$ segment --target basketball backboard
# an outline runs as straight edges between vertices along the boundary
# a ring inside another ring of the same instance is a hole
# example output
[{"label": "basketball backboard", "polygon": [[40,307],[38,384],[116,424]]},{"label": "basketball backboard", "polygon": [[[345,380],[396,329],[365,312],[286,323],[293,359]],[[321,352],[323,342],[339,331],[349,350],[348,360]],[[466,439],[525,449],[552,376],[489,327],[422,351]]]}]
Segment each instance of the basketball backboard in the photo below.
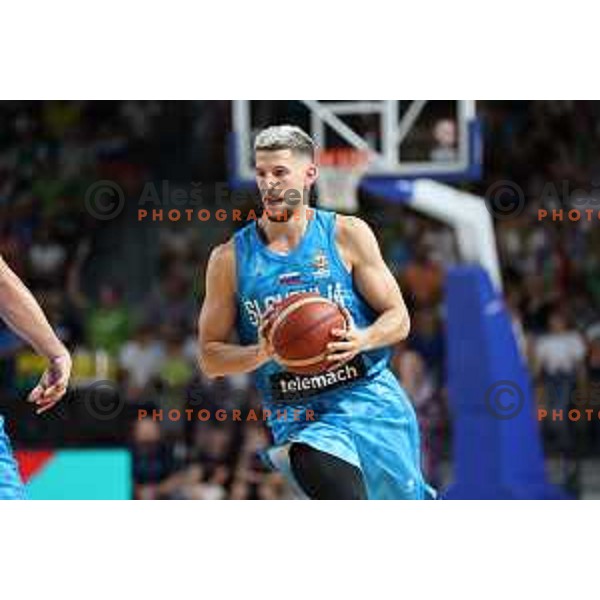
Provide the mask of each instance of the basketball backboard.
[{"label": "basketball backboard", "polygon": [[481,152],[480,127],[477,120],[474,101],[372,100],[328,101],[321,100],[265,101],[238,100],[232,102],[232,117],[233,133],[230,145],[229,163],[232,183],[238,185],[254,183],[253,144],[255,135],[262,129],[271,125],[288,123],[300,126],[312,135],[321,150],[346,147],[368,152],[371,159],[366,179],[412,179],[424,177],[441,181],[458,181],[479,179],[481,170]]}]

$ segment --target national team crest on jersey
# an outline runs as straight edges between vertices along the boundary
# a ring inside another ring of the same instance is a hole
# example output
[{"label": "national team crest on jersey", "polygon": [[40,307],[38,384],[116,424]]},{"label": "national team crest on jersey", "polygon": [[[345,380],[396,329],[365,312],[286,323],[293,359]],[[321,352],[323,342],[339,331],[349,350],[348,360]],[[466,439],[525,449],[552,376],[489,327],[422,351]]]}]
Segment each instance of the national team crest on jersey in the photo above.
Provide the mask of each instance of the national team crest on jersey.
[{"label": "national team crest on jersey", "polygon": [[328,277],[330,274],[329,268],[329,264],[327,256],[321,248],[316,254],[313,260],[312,265],[315,270],[314,275],[317,277]]}]

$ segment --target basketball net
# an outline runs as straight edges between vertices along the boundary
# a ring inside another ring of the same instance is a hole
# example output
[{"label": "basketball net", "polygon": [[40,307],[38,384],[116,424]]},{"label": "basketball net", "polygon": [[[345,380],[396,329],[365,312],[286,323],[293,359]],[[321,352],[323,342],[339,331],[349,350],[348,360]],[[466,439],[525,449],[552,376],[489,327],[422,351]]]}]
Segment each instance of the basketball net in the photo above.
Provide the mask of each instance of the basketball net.
[{"label": "basketball net", "polygon": [[318,203],[322,208],[349,213],[356,213],[359,208],[358,192],[360,183],[369,166],[370,158],[367,152],[353,148],[335,148],[323,150],[319,153],[319,177],[317,181],[318,197]]}]

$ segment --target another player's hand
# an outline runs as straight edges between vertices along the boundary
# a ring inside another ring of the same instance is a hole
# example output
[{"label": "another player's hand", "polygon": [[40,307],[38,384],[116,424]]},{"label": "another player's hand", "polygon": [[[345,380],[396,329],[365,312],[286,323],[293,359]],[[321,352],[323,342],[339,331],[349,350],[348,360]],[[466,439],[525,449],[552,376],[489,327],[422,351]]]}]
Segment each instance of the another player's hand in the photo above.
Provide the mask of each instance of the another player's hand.
[{"label": "another player's hand", "polygon": [[52,408],[64,395],[68,386],[72,364],[71,358],[68,353],[51,359],[48,367],[42,376],[37,386],[33,389],[28,398],[29,402],[36,404],[36,414],[40,414]]},{"label": "another player's hand", "polygon": [[331,369],[336,368],[351,360],[362,351],[366,349],[366,336],[365,331],[357,328],[349,311],[342,306],[341,309],[344,314],[347,324],[345,329],[332,329],[331,334],[339,339],[339,341],[331,342],[327,345],[327,354],[326,358],[331,364]]}]

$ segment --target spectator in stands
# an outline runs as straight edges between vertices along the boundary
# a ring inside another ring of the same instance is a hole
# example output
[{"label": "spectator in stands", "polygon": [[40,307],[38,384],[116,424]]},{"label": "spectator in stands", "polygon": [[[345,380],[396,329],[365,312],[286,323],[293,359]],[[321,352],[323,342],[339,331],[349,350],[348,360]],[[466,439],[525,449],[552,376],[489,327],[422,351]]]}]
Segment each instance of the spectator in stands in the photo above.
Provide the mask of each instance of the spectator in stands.
[{"label": "spectator in stands", "polygon": [[[194,369],[183,353],[183,338],[178,330],[166,331],[164,343],[164,350],[158,370],[157,376],[161,385],[161,407],[165,409],[165,413],[171,410],[184,411],[186,402],[186,391],[195,373]],[[185,426],[185,419],[174,420],[164,419],[163,424],[163,433],[172,436],[181,435]]]},{"label": "spectator in stands", "polygon": [[404,289],[408,292],[407,297],[407,301],[413,300],[415,307],[431,307],[436,305],[441,301],[443,278],[443,271],[439,264],[432,259],[432,247],[420,241],[415,250],[414,258],[409,263],[404,272],[402,280],[404,285]]},{"label": "spectator in stands", "polygon": [[[269,472],[261,458],[261,454],[265,451],[269,444],[268,436],[262,423],[250,422],[246,424],[244,440],[236,466],[231,491],[232,499],[258,499],[261,493],[261,485],[269,476]],[[262,489],[264,494],[276,493],[276,488],[271,489],[267,483],[267,488]]]},{"label": "spectator in stands", "polygon": [[450,119],[440,119],[435,125],[433,131],[433,137],[435,142],[435,146],[430,153],[430,159],[435,162],[453,162],[457,160],[457,150],[456,145],[457,141],[456,130],[456,123]]},{"label": "spectator in stands", "polygon": [[196,497],[199,493],[197,487],[201,482],[202,472],[198,466],[187,467],[179,460],[175,456],[174,448],[162,441],[159,424],[150,418],[144,418],[134,423],[132,457],[136,499],[184,499]]},{"label": "spectator in stands", "polygon": [[151,293],[145,304],[144,320],[148,322],[159,323],[169,327],[187,330],[195,315],[197,307],[190,291],[190,283],[177,268],[172,268],[161,281],[159,287]]},{"label": "spectator in stands", "polygon": [[93,349],[106,351],[116,357],[120,349],[129,338],[134,318],[122,298],[122,293],[116,285],[105,283],[100,288],[98,304],[90,306],[87,312],[86,329],[88,342]]},{"label": "spectator in stands", "polygon": [[24,276],[25,264],[24,257],[25,253],[21,244],[18,238],[13,231],[13,224],[10,218],[10,211],[9,207],[0,205],[0,255],[4,257],[7,263],[11,264],[12,270],[20,277]]},{"label": "spectator in stands", "polygon": [[411,332],[407,341],[407,347],[418,354],[424,361],[430,371],[433,380],[436,386],[443,385],[444,379],[445,349],[445,341],[439,318],[434,309],[420,309],[413,312]]},{"label": "spectator in stands", "polygon": [[65,266],[67,258],[67,252],[64,246],[58,242],[52,231],[50,223],[47,222],[42,224],[36,231],[28,253],[29,265],[29,270],[33,285],[39,285],[62,284],[65,271]]},{"label": "spectator in stands", "polygon": [[13,230],[22,248],[28,248],[31,244],[35,232],[39,223],[39,217],[36,210],[35,201],[31,194],[27,192],[21,192],[16,195],[12,208]]},{"label": "spectator in stands", "polygon": [[49,320],[52,324],[58,336],[68,347],[73,348],[83,345],[84,341],[84,333],[82,319],[81,315],[75,306],[65,297],[64,293],[60,287],[53,286],[48,288],[42,289],[36,295],[40,297],[42,306]]},{"label": "spectator in stands", "polygon": [[[592,327],[591,332],[587,334],[588,344],[588,350],[585,363],[585,378],[587,384],[585,388],[585,396],[586,404],[585,409],[592,409],[595,417],[600,416],[600,330],[595,331]],[[590,431],[591,450],[596,453],[600,452],[600,418],[594,418],[590,424],[589,433]]]},{"label": "spectator in stands", "polygon": [[546,284],[542,275],[532,275],[524,279],[522,283],[524,291],[521,311],[523,318],[525,330],[534,334],[542,334],[547,330],[548,324],[548,316],[554,303],[556,302],[557,296],[550,291],[546,291]]},{"label": "spectator in stands", "polygon": [[535,372],[543,385],[548,412],[552,417],[548,422],[551,430],[557,437],[558,449],[562,458],[562,468],[564,483],[571,486],[576,485],[577,467],[575,426],[568,418],[568,413],[578,385],[582,386],[584,382],[584,361],[586,354],[586,347],[583,339],[579,332],[571,327],[567,316],[562,310],[555,310],[550,314],[548,323],[549,329],[548,333],[541,335],[535,344],[534,365]]},{"label": "spectator in stands", "polygon": [[408,350],[395,353],[393,367],[412,403],[416,411],[421,435],[421,446],[423,467],[429,481],[437,487],[440,483],[440,475],[439,470],[441,457],[440,430],[441,413],[437,396],[435,382],[427,365],[420,354],[414,351]]},{"label": "spectator in stands", "polygon": [[132,339],[127,341],[119,351],[119,365],[125,374],[127,382],[127,397],[131,400],[138,400],[143,392],[148,388],[150,384],[160,373],[165,360],[165,352],[162,341],[154,334],[155,329],[148,323],[138,326]]},{"label": "spectator in stands", "polygon": [[294,499],[295,497],[292,493],[282,474],[278,472],[270,472],[263,475],[258,486],[257,495],[259,500],[273,500]]}]

